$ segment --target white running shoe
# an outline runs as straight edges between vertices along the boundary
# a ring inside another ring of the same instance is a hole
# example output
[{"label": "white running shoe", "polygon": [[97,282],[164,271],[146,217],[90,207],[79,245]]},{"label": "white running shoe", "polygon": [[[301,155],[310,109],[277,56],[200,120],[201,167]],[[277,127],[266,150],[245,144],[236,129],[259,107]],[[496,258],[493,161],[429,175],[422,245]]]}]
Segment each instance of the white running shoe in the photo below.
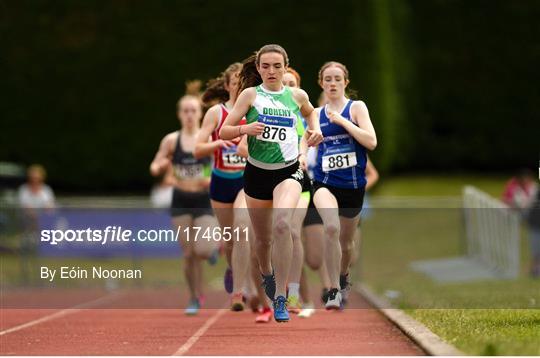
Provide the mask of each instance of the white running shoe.
[{"label": "white running shoe", "polygon": [[327,301],[325,307],[328,310],[339,310],[341,306],[341,294],[337,288],[332,288],[329,292]]},{"label": "white running shoe", "polygon": [[303,305],[303,309],[299,312],[298,317],[304,318],[308,318],[312,316],[315,312],[314,306],[312,303],[308,303]]}]

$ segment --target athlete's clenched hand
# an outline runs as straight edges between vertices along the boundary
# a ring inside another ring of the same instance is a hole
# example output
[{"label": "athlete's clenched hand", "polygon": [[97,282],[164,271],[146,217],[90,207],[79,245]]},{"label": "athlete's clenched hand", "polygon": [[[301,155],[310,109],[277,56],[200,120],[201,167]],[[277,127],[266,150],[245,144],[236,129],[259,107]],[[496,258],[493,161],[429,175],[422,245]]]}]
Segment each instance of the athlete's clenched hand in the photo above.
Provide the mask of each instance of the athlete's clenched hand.
[{"label": "athlete's clenched hand", "polygon": [[263,123],[259,122],[253,122],[253,123],[241,126],[241,134],[247,134],[251,136],[257,136],[263,133],[265,125]]},{"label": "athlete's clenched hand", "polygon": [[307,132],[308,136],[307,142],[308,146],[316,146],[323,141],[323,136],[321,130],[313,130],[309,129],[305,132]]}]

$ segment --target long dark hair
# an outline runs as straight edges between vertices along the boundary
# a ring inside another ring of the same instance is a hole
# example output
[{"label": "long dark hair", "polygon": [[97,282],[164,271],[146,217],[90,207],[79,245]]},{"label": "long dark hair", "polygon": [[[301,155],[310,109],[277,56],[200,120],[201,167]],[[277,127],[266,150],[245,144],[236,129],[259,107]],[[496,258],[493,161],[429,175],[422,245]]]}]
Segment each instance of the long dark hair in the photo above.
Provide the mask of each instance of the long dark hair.
[{"label": "long dark hair", "polygon": [[238,93],[247,88],[256,86],[262,83],[262,79],[257,71],[257,67],[260,63],[260,58],[262,54],[266,53],[275,52],[280,54],[283,56],[285,68],[289,66],[289,61],[288,56],[284,48],[279,45],[275,44],[269,44],[262,47],[256,52],[242,62],[242,70],[239,77],[240,79],[240,85],[238,89]]},{"label": "long dark hair", "polygon": [[216,78],[209,80],[206,85],[206,89],[202,96],[202,100],[205,105],[210,105],[215,102],[219,102],[223,103],[228,101],[230,97],[228,92],[225,87],[225,85],[229,85],[232,75],[239,72],[242,68],[242,63],[236,62],[226,67],[228,68],[224,71]]}]

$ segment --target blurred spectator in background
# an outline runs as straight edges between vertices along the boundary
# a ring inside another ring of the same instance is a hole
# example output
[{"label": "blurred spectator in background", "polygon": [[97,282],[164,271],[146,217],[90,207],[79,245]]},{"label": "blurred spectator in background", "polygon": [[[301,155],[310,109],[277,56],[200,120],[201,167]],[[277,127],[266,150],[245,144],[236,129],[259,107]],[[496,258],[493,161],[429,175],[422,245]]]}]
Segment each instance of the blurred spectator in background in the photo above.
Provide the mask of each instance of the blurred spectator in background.
[{"label": "blurred spectator in background", "polygon": [[540,190],[536,190],[536,195],[533,199],[530,206],[526,216],[529,227],[529,236],[531,255],[531,264],[530,273],[532,277],[536,278],[540,278]]},{"label": "blurred spectator in background", "polygon": [[532,202],[536,196],[538,190],[538,186],[534,178],[532,171],[528,169],[523,169],[518,172],[516,176],[510,179],[507,183],[504,190],[502,200],[505,203],[512,208],[518,210],[523,213],[524,209],[530,207]]},{"label": "blurred spectator in background", "polygon": [[18,191],[18,199],[20,207],[27,209],[35,209],[46,208],[50,209],[56,207],[54,193],[50,187],[45,184],[46,172],[43,166],[36,164],[32,164],[27,171],[27,182],[20,187]]},{"label": "blurred spectator in background", "polygon": [[503,194],[503,202],[513,209],[518,210],[520,214],[524,216],[529,227],[529,239],[531,254],[531,263],[530,274],[534,277],[540,277],[540,202],[539,198],[540,192],[532,171],[528,169],[521,169],[517,175],[509,180],[506,185]]},{"label": "blurred spectator in background", "polygon": [[56,206],[54,193],[50,187],[45,184],[46,172],[43,166],[36,164],[32,164],[27,170],[27,182],[19,187],[18,194],[18,200],[19,206],[23,209],[22,214],[24,228],[21,234],[20,248],[21,258],[21,268],[22,276],[24,281],[28,280],[31,270],[31,266],[27,256],[36,250],[39,237],[37,233],[39,229],[39,213],[44,209],[51,212]]},{"label": "blurred spectator in background", "polygon": [[151,203],[153,208],[165,208],[169,209],[171,207],[173,191],[173,187],[171,183],[168,183],[166,179],[166,175],[163,175],[158,178],[157,182],[154,186],[151,191],[150,197]]}]

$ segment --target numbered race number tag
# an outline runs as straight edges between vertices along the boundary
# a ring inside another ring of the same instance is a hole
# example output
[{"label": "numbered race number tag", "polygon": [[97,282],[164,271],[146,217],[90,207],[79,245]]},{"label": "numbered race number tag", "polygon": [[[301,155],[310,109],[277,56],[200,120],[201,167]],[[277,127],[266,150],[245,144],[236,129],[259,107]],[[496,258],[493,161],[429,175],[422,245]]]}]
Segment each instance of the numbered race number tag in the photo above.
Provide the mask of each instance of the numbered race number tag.
[{"label": "numbered race number tag", "polygon": [[194,179],[199,178],[203,178],[204,176],[204,168],[203,164],[192,164],[190,165],[176,165],[174,169],[175,175],[177,178]]},{"label": "numbered race number tag", "polygon": [[322,168],[324,172],[326,172],[353,167],[357,165],[356,153],[352,144],[345,144],[343,145],[329,147],[323,154],[322,159]]},{"label": "numbered race number tag", "polygon": [[262,134],[256,137],[258,140],[270,142],[283,143],[289,143],[297,140],[297,136],[293,118],[272,116],[266,115],[259,115],[258,121],[266,125]]},{"label": "numbered race number tag", "polygon": [[241,168],[245,167],[246,163],[246,158],[243,157],[237,154],[237,146],[233,146],[230,148],[226,148],[222,149],[222,158],[223,166],[226,168]]}]

